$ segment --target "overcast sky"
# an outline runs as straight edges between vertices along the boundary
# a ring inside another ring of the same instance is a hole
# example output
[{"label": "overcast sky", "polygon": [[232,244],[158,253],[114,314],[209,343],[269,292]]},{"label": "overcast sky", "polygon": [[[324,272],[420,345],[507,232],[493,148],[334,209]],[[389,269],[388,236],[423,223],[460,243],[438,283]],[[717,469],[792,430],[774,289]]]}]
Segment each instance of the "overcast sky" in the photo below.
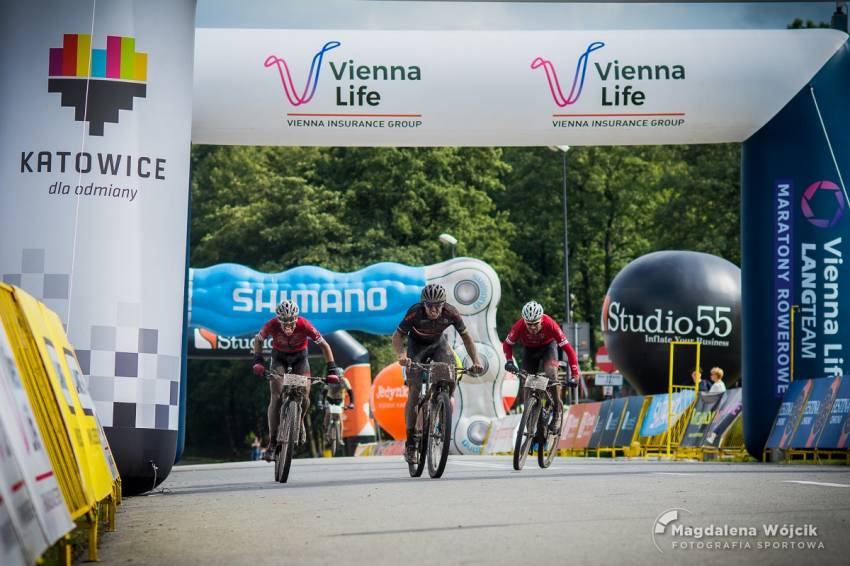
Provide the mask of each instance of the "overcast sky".
[{"label": "overcast sky", "polygon": [[588,29],[597,30],[620,29],[783,29],[796,18],[818,22],[829,22],[835,7],[835,1],[781,3],[777,2],[701,3],[624,3],[602,2],[591,3],[543,2],[430,2],[373,0],[197,0],[197,27],[275,28],[290,29],[406,29],[413,30],[434,29],[457,30]]}]

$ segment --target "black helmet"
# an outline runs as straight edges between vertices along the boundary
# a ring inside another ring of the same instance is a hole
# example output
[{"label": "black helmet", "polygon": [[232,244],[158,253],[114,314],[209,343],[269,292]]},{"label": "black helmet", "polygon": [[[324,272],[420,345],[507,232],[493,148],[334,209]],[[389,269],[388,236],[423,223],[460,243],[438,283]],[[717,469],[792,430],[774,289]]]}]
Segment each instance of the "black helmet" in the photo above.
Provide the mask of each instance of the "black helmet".
[{"label": "black helmet", "polygon": [[431,303],[440,303],[446,301],[446,290],[442,285],[436,284],[428,284],[423,289],[421,295],[421,301]]}]

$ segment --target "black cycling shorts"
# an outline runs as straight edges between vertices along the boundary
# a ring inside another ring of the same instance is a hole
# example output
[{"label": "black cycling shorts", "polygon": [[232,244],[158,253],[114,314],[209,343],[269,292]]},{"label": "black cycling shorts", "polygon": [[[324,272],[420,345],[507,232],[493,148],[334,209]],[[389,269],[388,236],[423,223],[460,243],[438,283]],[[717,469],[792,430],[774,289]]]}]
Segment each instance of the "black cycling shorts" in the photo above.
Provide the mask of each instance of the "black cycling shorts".
[{"label": "black cycling shorts", "polygon": [[280,366],[285,370],[291,367],[291,373],[296,374],[310,376],[310,370],[308,356],[308,350],[306,349],[296,352],[284,352],[273,349],[271,356],[272,361],[271,366],[272,371]]},{"label": "black cycling shorts", "polygon": [[550,343],[538,348],[524,348],[522,358],[522,370],[532,373],[540,373],[548,366],[554,366],[557,370],[558,361],[557,345],[554,340]]}]

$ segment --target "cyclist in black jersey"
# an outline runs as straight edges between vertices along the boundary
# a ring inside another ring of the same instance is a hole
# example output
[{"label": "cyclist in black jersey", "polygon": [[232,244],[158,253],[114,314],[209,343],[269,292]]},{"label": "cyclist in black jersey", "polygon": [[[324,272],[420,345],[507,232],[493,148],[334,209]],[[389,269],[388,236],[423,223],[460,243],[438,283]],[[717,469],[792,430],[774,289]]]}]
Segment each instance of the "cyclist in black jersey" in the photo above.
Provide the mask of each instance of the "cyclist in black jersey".
[{"label": "cyclist in black jersey", "polygon": [[[411,361],[423,363],[430,361],[450,363],[454,366],[455,360],[451,348],[443,333],[449,326],[453,326],[461,337],[467,352],[472,362],[471,373],[483,373],[483,367],[478,357],[474,341],[459,312],[454,306],[446,303],[446,290],[442,285],[430,284],[423,289],[420,302],[410,307],[392,337],[393,349],[401,366],[408,367]],[[418,401],[422,385],[420,371],[410,369],[407,373],[408,397],[405,408],[407,435],[405,458],[410,462],[414,455],[415,448],[412,442],[415,419],[415,408]],[[405,335],[408,343],[405,348]]]}]

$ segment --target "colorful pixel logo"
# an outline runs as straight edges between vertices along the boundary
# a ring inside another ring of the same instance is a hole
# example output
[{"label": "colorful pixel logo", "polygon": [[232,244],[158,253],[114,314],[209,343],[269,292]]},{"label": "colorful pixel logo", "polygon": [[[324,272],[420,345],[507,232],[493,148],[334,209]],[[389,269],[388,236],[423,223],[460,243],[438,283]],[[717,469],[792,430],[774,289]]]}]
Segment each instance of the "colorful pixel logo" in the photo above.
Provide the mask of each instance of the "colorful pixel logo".
[{"label": "colorful pixel logo", "polygon": [[573,78],[569,94],[565,96],[562,90],[558,75],[551,61],[538,57],[533,60],[531,64],[531,69],[543,68],[548,82],[551,94],[556,104],[560,107],[571,105],[578,101],[582,91],[585,79],[587,66],[590,54],[595,51],[602,48],[605,44],[600,41],[596,41],[589,44],[585,51],[579,56]]},{"label": "colorful pixel logo", "polygon": [[810,184],[803,194],[800,205],[804,216],[812,225],[821,228],[832,228],[842,219],[846,205],[843,192],[834,182],[823,180]]},{"label": "colorful pixel logo", "polygon": [[87,34],[65,34],[62,48],[50,48],[48,92],[61,94],[61,106],[75,108],[75,120],[89,122],[89,136],[104,136],[104,123],[119,123],[119,110],[132,110],[135,97],[146,98],[147,54],[135,52],[135,39],[131,37],[107,36],[106,49],[92,49],[92,36]]},{"label": "colorful pixel logo", "polygon": [[266,58],[264,65],[267,69],[272,66],[276,66],[278,70],[285,94],[290,104],[294,107],[298,107],[311,101],[316,91],[322,63],[324,56],[327,52],[340,46],[342,44],[338,41],[329,41],[315,54],[312,60],[308,76],[303,89],[299,95],[296,89],[286,60],[275,55],[271,55]]}]

